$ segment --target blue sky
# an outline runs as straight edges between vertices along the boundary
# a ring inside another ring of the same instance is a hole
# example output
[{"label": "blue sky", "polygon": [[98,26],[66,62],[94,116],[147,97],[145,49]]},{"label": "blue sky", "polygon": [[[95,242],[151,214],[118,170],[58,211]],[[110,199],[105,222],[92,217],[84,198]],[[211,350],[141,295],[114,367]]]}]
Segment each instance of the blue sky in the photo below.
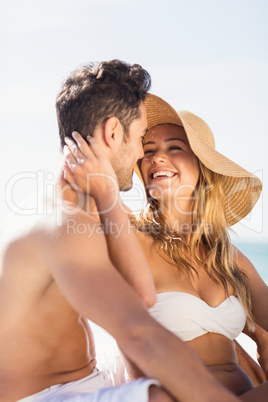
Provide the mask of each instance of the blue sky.
[{"label": "blue sky", "polygon": [[[59,148],[54,104],[56,95],[62,81],[76,66],[89,62],[118,58],[131,63],[139,63],[150,72],[152,79],[152,92],[164,98],[176,109],[187,109],[203,118],[211,127],[215,136],[217,150],[221,152],[261,178],[264,184],[263,194],[253,213],[234,228],[242,241],[268,242],[268,214],[264,207],[267,203],[268,173],[268,131],[267,127],[268,93],[268,3],[264,0],[227,0],[223,1],[207,0],[164,0],[119,0],[115,1],[87,0],[38,0],[2,0],[0,7],[1,56],[1,98],[0,102],[1,144],[1,195],[14,175],[24,171],[25,180],[17,180],[13,188],[13,200],[16,205],[36,189],[37,169],[44,177],[56,168]],[[4,219],[10,210],[2,196],[0,202],[0,220]],[[130,200],[137,196],[135,188],[128,196]]]}]

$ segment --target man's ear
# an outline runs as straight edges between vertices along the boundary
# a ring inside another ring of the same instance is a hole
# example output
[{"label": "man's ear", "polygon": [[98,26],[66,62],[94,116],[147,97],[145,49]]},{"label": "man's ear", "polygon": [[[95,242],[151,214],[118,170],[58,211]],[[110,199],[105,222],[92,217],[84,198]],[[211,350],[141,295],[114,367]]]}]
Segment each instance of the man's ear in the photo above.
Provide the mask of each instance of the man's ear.
[{"label": "man's ear", "polygon": [[121,143],[123,135],[123,128],[118,118],[116,117],[110,117],[104,122],[103,123],[103,138],[105,143],[109,148],[113,148],[119,143]]}]

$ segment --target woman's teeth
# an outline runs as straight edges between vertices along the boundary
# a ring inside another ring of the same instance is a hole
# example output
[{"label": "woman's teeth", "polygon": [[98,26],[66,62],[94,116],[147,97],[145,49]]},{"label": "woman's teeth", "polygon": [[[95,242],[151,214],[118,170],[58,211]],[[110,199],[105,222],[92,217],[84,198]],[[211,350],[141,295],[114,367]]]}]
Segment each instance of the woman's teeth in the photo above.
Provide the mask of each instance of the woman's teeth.
[{"label": "woman's teeth", "polygon": [[172,177],[174,174],[174,172],[166,171],[161,171],[157,172],[154,172],[152,176],[153,180],[154,179],[158,177]]}]

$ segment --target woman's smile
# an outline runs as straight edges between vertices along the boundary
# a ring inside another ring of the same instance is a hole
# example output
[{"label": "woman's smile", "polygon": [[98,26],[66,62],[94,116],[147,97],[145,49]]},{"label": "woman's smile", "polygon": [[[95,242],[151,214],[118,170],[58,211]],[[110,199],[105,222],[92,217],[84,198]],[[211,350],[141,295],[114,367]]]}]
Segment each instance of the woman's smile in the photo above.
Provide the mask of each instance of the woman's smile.
[{"label": "woman's smile", "polygon": [[170,124],[162,124],[151,129],[146,135],[144,142],[144,156],[141,163],[141,170],[145,184],[150,186],[156,184],[165,188],[168,184],[168,188],[177,191],[179,187],[184,187],[180,194],[182,196],[191,196],[194,189],[198,181],[199,175],[199,165],[196,157],[191,149],[186,135],[182,127]]},{"label": "woman's smile", "polygon": [[162,168],[164,167],[160,167],[158,168],[153,168],[150,172],[149,170],[148,176],[150,181],[154,182],[158,181],[169,180],[173,178],[178,175],[177,173],[168,169]]}]

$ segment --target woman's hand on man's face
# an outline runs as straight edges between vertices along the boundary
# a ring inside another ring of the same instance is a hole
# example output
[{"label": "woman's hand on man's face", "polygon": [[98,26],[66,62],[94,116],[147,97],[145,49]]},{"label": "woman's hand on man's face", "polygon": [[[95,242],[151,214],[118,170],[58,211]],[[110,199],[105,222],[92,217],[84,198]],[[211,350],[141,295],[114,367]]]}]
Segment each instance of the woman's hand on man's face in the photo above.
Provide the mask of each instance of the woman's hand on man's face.
[{"label": "woman's hand on man's face", "polygon": [[94,137],[87,136],[88,144],[79,133],[73,131],[72,136],[74,138],[66,137],[65,140],[66,144],[64,148],[64,152],[66,163],[64,167],[64,179],[76,190],[90,195],[95,198],[101,197],[110,192],[118,191],[118,185],[115,173],[110,162]]}]

